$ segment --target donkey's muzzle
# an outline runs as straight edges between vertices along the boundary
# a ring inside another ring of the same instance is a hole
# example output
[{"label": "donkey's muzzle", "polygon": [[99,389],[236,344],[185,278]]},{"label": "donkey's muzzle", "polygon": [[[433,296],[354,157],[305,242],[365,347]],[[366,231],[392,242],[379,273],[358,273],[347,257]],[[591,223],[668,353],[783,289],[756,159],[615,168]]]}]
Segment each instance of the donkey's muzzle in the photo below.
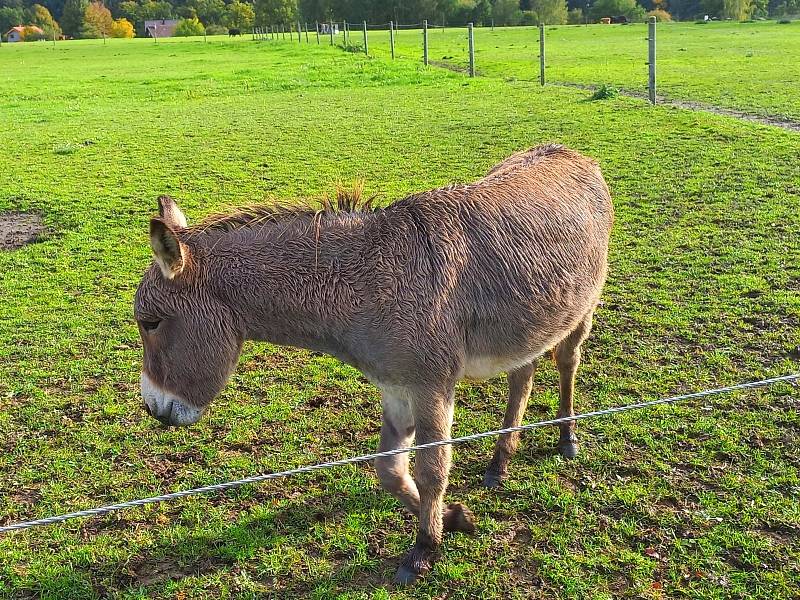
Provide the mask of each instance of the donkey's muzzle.
[{"label": "donkey's muzzle", "polygon": [[189,405],[180,398],[162,389],[153,382],[148,375],[143,372],[140,377],[140,386],[147,413],[166,426],[187,426],[197,422],[202,417],[202,410]]}]

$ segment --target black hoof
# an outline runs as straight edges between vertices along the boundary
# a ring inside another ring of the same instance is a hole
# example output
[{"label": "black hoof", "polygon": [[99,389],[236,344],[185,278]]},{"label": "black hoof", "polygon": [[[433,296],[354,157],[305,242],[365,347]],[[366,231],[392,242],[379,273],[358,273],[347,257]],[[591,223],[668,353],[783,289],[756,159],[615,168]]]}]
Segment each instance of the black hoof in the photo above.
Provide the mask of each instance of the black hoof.
[{"label": "black hoof", "polygon": [[496,472],[492,470],[487,470],[484,477],[483,482],[483,486],[487,488],[497,488],[502,486],[506,478],[507,475]]},{"label": "black hoof", "polygon": [[564,458],[569,459],[575,458],[579,453],[579,445],[577,441],[568,440],[564,441],[560,441],[557,447],[559,452]]},{"label": "black hoof", "polygon": [[473,513],[464,505],[460,503],[451,503],[445,510],[443,517],[444,530],[448,532],[453,532],[474,533],[476,528],[475,519]]},{"label": "black hoof", "polygon": [[421,577],[422,573],[416,573],[410,569],[403,565],[401,565],[398,570],[394,578],[395,585],[404,586],[408,586],[412,585]]}]

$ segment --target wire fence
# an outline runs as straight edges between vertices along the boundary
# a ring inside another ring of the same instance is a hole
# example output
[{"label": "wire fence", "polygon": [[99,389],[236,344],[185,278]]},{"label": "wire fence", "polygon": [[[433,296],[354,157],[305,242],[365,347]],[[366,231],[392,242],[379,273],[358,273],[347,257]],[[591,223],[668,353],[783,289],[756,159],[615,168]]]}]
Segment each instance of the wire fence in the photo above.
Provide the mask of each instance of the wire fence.
[{"label": "wire fence", "polygon": [[642,402],[528,424],[472,434],[458,438],[448,439],[344,459],[325,462],[284,471],[254,476],[238,480],[157,496],[123,502],[116,504],[28,521],[13,523],[0,527],[0,534],[20,530],[59,523],[74,519],[107,514],[111,512],[203,494],[215,493],[247,485],[311,472],[324,469],[367,462],[379,458],[414,452],[445,445],[456,445],[505,434],[528,431],[538,428],[659,406],[673,404],[677,402],[721,394],[767,387],[780,383],[796,383],[800,377],[800,373],[796,373],[772,378],[649,401]]},{"label": "wire fence", "polygon": [[[592,89],[605,88],[649,99],[652,104],[666,100],[695,102],[695,108],[734,110],[767,118],[777,124],[800,121],[800,106],[797,102],[800,76],[800,42],[790,36],[798,24],[780,25],[776,22],[754,24],[724,23],[700,27],[685,23],[657,23],[652,17],[647,24],[609,25],[521,26],[514,27],[456,26],[424,21],[420,23],[371,23],[347,21],[299,25],[313,32],[322,29],[312,42],[341,46],[352,52],[362,51],[371,57],[414,60],[475,76],[495,76],[514,81],[564,85]],[[784,48],[778,53],[773,35],[789,34]],[[744,72],[749,85],[740,86]]]}]

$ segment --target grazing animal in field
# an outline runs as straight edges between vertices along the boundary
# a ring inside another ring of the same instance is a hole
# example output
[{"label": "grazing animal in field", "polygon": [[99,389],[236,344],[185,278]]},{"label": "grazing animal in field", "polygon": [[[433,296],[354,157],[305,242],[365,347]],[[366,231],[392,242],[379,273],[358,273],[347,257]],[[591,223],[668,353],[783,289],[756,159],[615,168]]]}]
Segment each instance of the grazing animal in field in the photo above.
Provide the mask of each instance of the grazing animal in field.
[{"label": "grazing animal in field", "polygon": [[229,37],[240,36],[242,35],[241,30],[237,28],[230,28],[229,31]]},{"label": "grazing animal in field", "polygon": [[626,16],[625,15],[622,15],[618,16],[614,16],[610,17],[610,24],[627,24],[628,20]]},{"label": "grazing animal in field", "polygon": [[[527,403],[537,358],[552,348],[560,379],[560,416],[573,415],[573,391],[581,345],[588,335],[605,278],[613,208],[607,187],[596,163],[560,145],[544,145],[509,157],[478,181],[415,194],[383,208],[357,207],[354,198],[340,194],[337,205],[327,200],[320,209],[304,207],[257,207],[215,217],[190,228],[176,203],[166,196],[159,199],[160,216],[150,221],[150,239],[156,262],[145,274],[135,296],[135,314],[145,350],[140,386],[148,413],[166,425],[188,425],[197,421],[234,371],[244,340],[262,340],[326,352],[359,369],[381,392],[383,417],[380,451],[448,438],[451,434],[455,383],[464,378],[485,378],[508,372],[509,396],[503,427],[519,425]],[[412,480],[407,453],[377,460],[375,466],[381,484],[419,518],[418,538],[397,572],[397,582],[408,583],[429,570],[444,531],[473,531],[472,514],[461,504],[442,505],[452,459],[449,445],[418,451]],[[496,486],[506,477],[509,461],[518,444],[518,434],[501,436],[485,476],[485,485]],[[579,452],[574,421],[560,425],[559,451],[568,458]]]}]

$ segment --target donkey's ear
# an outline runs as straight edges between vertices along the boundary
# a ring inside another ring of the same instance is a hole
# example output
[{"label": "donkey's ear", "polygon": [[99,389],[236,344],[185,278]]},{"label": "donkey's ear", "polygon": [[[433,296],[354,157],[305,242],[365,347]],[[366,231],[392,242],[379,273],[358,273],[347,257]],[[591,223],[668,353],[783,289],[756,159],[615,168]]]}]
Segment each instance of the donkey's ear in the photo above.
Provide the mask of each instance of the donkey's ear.
[{"label": "donkey's ear", "polygon": [[158,199],[159,214],[162,220],[171,227],[178,229],[187,228],[187,220],[175,201],[170,196],[162,195]]},{"label": "donkey's ear", "polygon": [[161,218],[153,218],[150,223],[150,241],[156,262],[159,266],[165,278],[171,280],[183,270],[187,256],[188,250],[185,245],[181,244],[173,228]]}]

